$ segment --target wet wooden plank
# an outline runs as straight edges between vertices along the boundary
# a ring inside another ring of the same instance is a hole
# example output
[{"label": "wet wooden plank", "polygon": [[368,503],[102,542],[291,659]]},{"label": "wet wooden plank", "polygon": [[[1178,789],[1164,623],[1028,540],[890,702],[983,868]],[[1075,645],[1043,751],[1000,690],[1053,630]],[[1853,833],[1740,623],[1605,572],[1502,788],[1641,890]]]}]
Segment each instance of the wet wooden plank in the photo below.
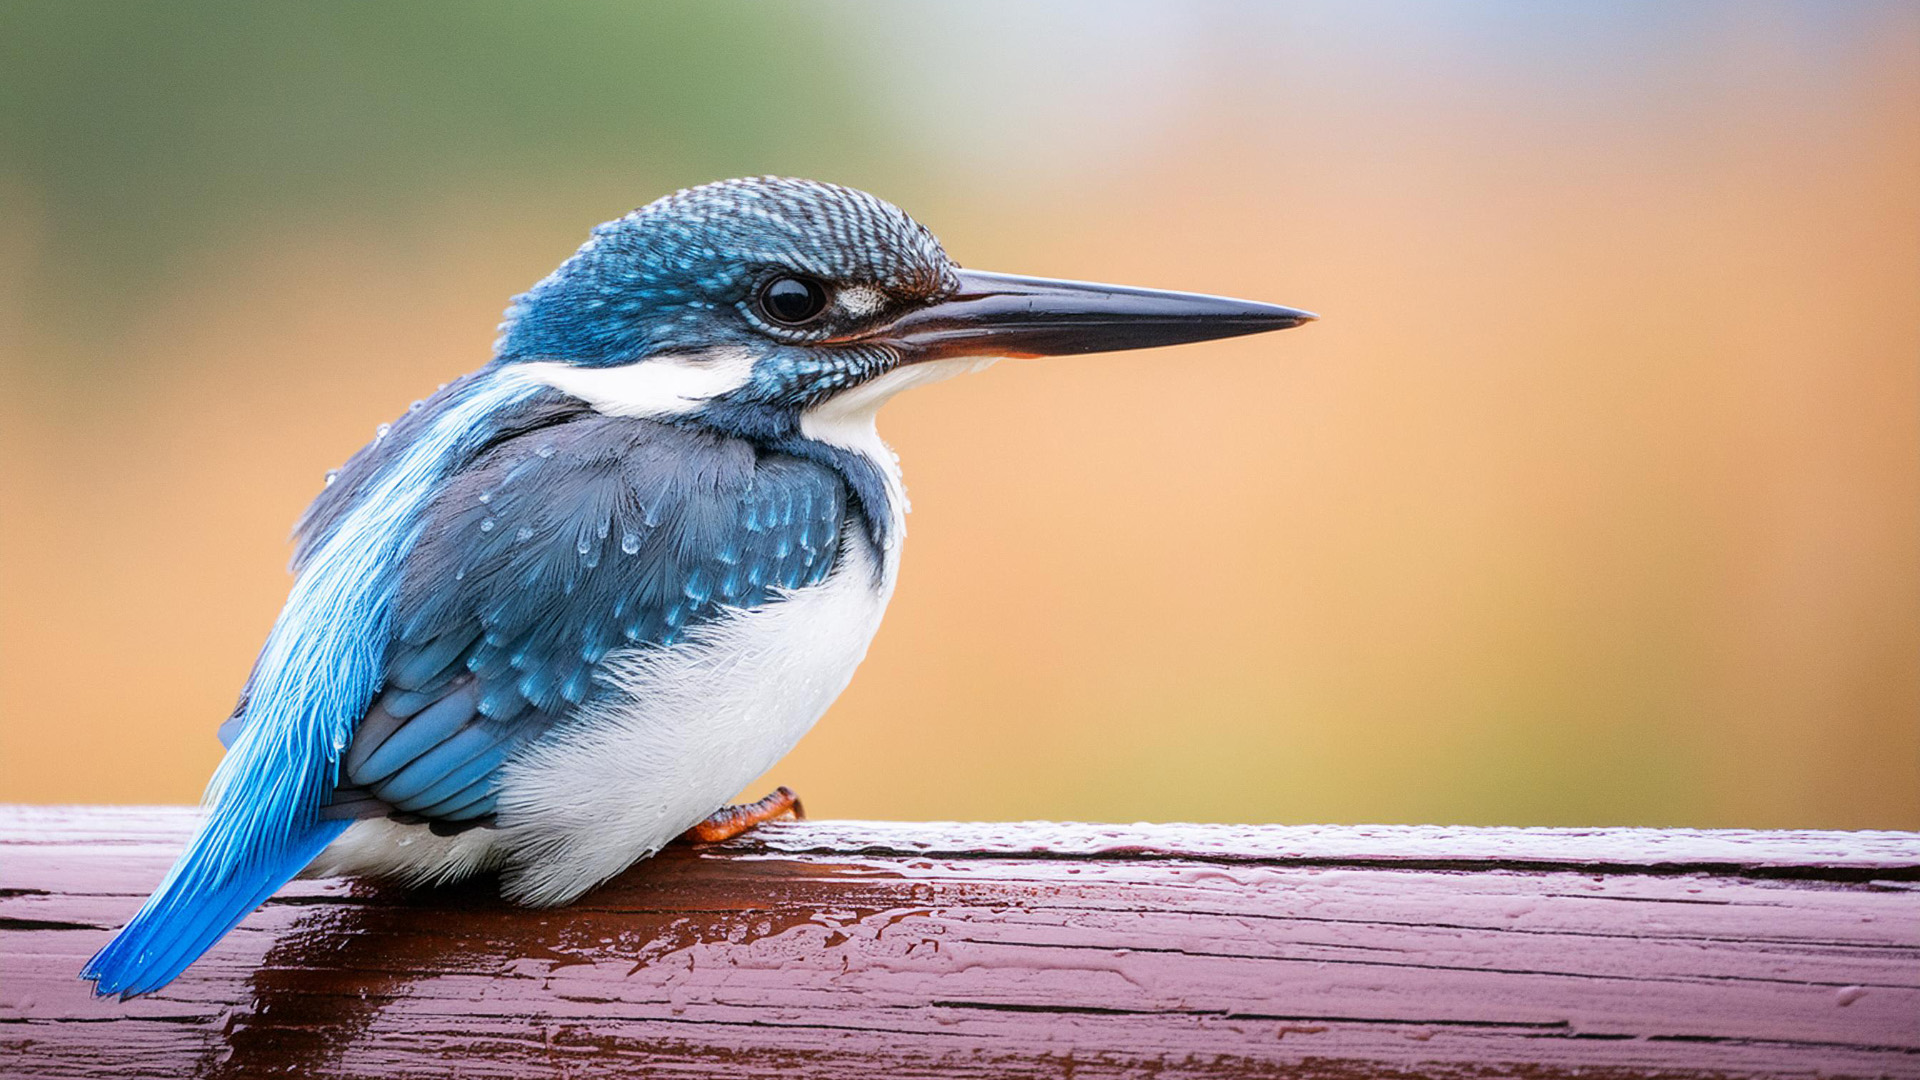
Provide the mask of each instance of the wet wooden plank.
[{"label": "wet wooden plank", "polygon": [[293,884],[163,993],[129,1003],[92,1001],[73,974],[161,876],[193,820],[183,808],[0,808],[0,1074],[25,1077],[294,1076],[568,1077],[633,1075],[843,1077],[874,1069],[898,1076],[1920,1076],[1920,834],[813,822],[771,826],[725,846],[672,849],[567,909],[534,913],[499,904],[485,883],[415,893],[331,880]]}]

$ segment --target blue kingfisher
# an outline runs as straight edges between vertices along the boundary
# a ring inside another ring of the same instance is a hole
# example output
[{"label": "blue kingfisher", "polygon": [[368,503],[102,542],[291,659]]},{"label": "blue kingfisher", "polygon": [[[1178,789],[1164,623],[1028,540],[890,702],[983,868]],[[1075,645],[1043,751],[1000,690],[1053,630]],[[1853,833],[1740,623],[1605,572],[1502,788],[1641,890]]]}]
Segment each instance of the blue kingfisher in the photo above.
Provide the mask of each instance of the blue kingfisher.
[{"label": "blue kingfisher", "polygon": [[786,788],[749,807],[723,804],[792,748],[850,681],[894,591],[906,506],[897,460],[875,431],[876,410],[901,390],[983,367],[1001,357],[1036,357],[1162,346],[1290,328],[1315,317],[1300,310],[1236,299],[962,270],[925,227],[891,204],[857,189],[797,179],[753,178],[688,188],[598,227],[580,250],[508,307],[490,362],[415,405],[337,470],[298,523],[293,586],[220,737],[228,748],[207,790],[205,820],[152,898],[82,970],[98,994],[131,997],[162,987],[296,874],[364,874],[428,884],[496,870],[504,896],[523,905],[564,905],[682,834],[720,840],[800,805]]}]

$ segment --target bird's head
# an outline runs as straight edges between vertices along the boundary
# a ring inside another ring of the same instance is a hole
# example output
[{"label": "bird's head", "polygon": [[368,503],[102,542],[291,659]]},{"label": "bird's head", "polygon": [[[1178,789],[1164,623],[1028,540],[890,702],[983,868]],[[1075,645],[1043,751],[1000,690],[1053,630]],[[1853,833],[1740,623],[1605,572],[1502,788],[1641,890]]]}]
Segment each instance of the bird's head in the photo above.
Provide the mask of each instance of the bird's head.
[{"label": "bird's head", "polygon": [[809,412],[831,404],[865,413],[905,385],[937,379],[995,358],[1099,352],[1189,342],[1286,328],[1314,318],[1295,309],[1224,298],[978,272],[958,268],[931,232],[889,202],[847,187],[796,179],[754,177],[685,189],[600,226],[574,256],[511,304],[496,344],[496,363],[514,364],[610,413],[696,420],[739,434],[777,438],[799,433]]}]

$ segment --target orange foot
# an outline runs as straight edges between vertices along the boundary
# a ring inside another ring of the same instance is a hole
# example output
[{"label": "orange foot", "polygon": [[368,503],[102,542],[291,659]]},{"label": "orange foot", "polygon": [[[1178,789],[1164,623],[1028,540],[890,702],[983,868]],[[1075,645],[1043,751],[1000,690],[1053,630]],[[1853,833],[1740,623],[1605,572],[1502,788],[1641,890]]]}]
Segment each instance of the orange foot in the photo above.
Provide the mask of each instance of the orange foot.
[{"label": "orange foot", "polygon": [[687,842],[716,843],[734,838],[762,823],[777,818],[790,811],[795,819],[805,819],[805,814],[800,799],[789,787],[781,786],[767,796],[751,804],[725,806],[703,821],[685,832],[680,839]]}]

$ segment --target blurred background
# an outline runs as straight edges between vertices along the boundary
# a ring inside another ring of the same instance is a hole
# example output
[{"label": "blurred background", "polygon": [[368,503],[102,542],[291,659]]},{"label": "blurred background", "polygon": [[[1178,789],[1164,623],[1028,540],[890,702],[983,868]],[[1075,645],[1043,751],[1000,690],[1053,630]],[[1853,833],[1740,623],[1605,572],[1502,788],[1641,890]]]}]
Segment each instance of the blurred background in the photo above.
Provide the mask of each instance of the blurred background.
[{"label": "blurred background", "polygon": [[98,3],[0,4],[0,801],[193,801],[220,753],[214,737],[286,592],[287,530],[328,470],[433,386],[485,362],[503,304],[573,251],[592,225],[684,185],[745,173],[806,175],[872,189],[918,215],[967,266],[1241,295],[1316,309],[1323,322],[1288,334],[1144,353],[1015,364],[900,398],[882,417],[916,501],[899,594],[853,688],[768,781],[796,785],[818,816],[1920,828],[1920,7],[1910,3],[896,4]]}]

